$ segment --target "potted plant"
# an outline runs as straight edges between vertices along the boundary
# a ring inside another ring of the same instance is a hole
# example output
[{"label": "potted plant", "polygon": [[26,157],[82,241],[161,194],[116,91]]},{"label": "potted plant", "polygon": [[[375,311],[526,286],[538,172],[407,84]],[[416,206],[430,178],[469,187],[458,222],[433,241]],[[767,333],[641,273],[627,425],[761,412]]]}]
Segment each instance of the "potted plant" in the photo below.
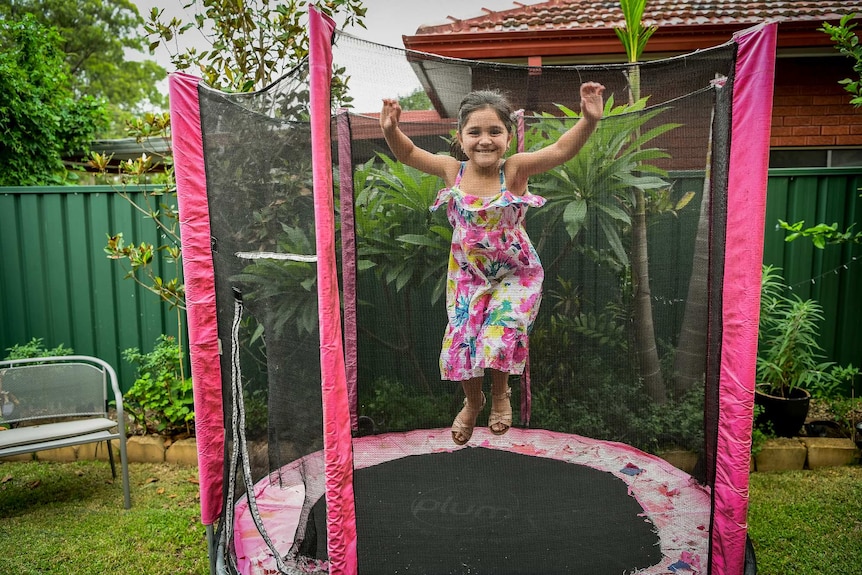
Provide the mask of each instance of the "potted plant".
[{"label": "potted plant", "polygon": [[824,361],[823,349],[818,342],[820,334],[819,325],[823,318],[822,306],[813,299],[803,300],[786,286],[779,268],[767,265],[763,267],[757,362],[757,387],[755,391],[755,402],[763,408],[759,416],[759,423],[770,422],[776,436],[791,437],[797,434],[807,418],[812,389],[822,391],[838,389],[845,381],[850,381],[857,370],[851,366],[845,367],[837,366],[834,362]]}]

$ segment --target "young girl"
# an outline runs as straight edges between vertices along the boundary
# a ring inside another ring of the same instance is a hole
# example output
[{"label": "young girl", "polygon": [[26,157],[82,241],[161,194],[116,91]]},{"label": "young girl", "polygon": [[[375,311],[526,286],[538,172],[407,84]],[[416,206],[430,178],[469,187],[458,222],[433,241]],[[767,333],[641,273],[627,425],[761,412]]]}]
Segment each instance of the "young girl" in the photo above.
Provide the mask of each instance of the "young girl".
[{"label": "young girl", "polygon": [[466,399],[452,426],[453,442],[462,446],[471,438],[476,419],[486,402],[482,387],[485,370],[490,370],[492,382],[489,430],[497,436],[506,433],[513,422],[508,374],[522,374],[526,363],[528,334],[540,306],[543,269],[523,226],[527,206],[543,206],[545,199],[528,193],[527,178],[564,163],[577,154],[595,128],[603,112],[603,85],[591,81],[580,86],[582,118],[555,142],[535,152],[520,153],[504,158],[513,137],[513,112],[507,100],[495,91],[470,92],[462,101],[458,114],[457,139],[467,161],[419,149],[399,128],[401,109],[396,100],[384,99],[379,121],[387,143],[398,161],[443,179],[446,187],[440,191],[432,210],[446,203],[453,234],[448,270],[446,298],[448,321],[440,361],[442,379],[461,382]]}]

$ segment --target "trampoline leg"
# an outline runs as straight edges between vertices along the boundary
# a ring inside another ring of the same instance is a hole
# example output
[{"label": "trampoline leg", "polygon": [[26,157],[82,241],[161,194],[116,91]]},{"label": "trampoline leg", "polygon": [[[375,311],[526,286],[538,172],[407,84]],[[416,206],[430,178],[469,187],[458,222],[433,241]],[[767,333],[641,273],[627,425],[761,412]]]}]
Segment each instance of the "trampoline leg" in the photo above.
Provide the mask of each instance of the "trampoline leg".
[{"label": "trampoline leg", "polygon": [[205,525],[207,546],[209,563],[209,571],[210,575],[216,575],[216,548],[214,538],[214,530],[212,524]]},{"label": "trampoline leg", "polygon": [[753,544],[749,536],[747,534],[746,541],[744,563],[744,575],[757,575],[757,569],[755,552]]}]

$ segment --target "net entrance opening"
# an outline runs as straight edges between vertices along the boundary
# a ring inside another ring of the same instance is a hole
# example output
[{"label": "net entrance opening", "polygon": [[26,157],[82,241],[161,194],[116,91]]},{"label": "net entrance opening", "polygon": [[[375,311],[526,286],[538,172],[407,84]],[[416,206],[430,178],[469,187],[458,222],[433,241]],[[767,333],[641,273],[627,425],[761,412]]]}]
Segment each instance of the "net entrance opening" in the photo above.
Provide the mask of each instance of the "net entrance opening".
[{"label": "net entrance opening", "polygon": [[[631,68],[623,66],[546,67],[539,70],[501,64],[455,61],[383,48],[340,36],[335,53],[352,77],[375,86],[381,96],[428,97],[423,106],[402,112],[400,127],[418,145],[434,153],[449,154],[461,98],[472,89],[500,90],[522,111],[511,151],[540,149],[557,139],[579,119],[578,87],[591,80],[606,85],[607,110],[597,129],[574,160],[530,179],[529,190],[548,202],[527,212],[526,229],[545,271],[541,307],[530,334],[527,373],[510,378],[515,427],[526,430],[523,440],[534,457],[516,458],[500,469],[476,456],[475,476],[455,485],[434,474],[396,503],[406,471],[380,465],[375,482],[360,479],[372,468],[356,470],[357,526],[385,524],[403,535],[415,533],[419,548],[430,546],[410,511],[427,489],[448,491],[456,502],[484,477],[493,484],[482,503],[507,501],[510,486],[525,480],[535,495],[533,510],[525,499],[525,515],[506,523],[504,537],[489,526],[465,554],[444,528],[435,537],[451,546],[452,571],[430,562],[429,572],[531,572],[530,562],[546,558],[539,572],[567,572],[565,565],[590,565],[589,573],[645,572],[706,560],[709,518],[709,477],[713,470],[715,357],[721,324],[709,315],[720,309],[721,247],[718,235],[723,225],[723,175],[712,167],[727,154],[725,86],[730,82],[732,47],[720,47],[703,54]],[[440,379],[440,341],[453,305],[451,283],[446,282],[452,232],[443,210],[428,212],[445,183],[393,161],[374,115],[349,114],[357,267],[358,337],[357,412],[373,434],[395,443],[412,429],[435,430],[444,445],[463,397],[459,384]],[[600,497],[588,498],[561,525],[553,513],[541,522],[543,493],[556,500],[563,515],[575,492],[590,493],[593,473],[620,487],[633,467],[637,483],[673,467],[658,458],[633,458],[631,447],[647,455],[682,449],[700,461],[692,481],[657,482],[650,486],[680,517],[653,516],[644,493],[634,497],[618,491],[631,524],[612,514],[614,505]],[[574,482],[561,491],[550,491],[543,450],[578,449],[581,439],[620,442],[617,464],[599,470],[566,463],[559,467]],[[359,564],[375,570],[394,563],[387,536],[364,541],[360,535]],[[480,415],[466,454],[500,447],[501,439],[487,430],[488,406]],[[421,84],[416,93],[386,85],[388,79],[412,76]],[[595,539],[611,515],[621,530],[603,538],[603,545],[580,545]],[[358,461],[380,444],[354,443]],[[501,563],[499,541],[509,541],[515,550]],[[547,449],[536,430],[557,432]],[[364,497],[399,507],[363,505]],[[633,524],[652,536],[638,541]],[[696,493],[674,500],[692,484]],[[641,99],[631,97],[636,76]],[[405,467],[419,464],[421,457],[403,461]],[[411,551],[408,562],[424,555]]]}]

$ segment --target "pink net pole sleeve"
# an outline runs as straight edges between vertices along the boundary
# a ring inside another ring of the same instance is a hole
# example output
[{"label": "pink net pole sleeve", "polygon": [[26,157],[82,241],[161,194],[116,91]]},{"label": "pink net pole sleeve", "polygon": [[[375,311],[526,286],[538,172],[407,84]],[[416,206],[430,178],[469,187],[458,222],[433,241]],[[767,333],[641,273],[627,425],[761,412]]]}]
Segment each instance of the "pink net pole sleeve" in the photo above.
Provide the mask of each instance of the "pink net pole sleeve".
[{"label": "pink net pole sleeve", "polygon": [[221,378],[214,277],[210,238],[210,231],[198,90],[199,78],[180,73],[170,75],[169,85],[172,138],[181,237],[183,270],[186,294],[186,306],[189,337],[189,349],[195,408],[195,430],[198,453],[202,524],[212,525],[222,513],[224,456],[224,429]]},{"label": "pink net pole sleeve", "polygon": [[330,122],[330,84],[332,65],[331,39],[335,23],[313,7],[310,11],[310,60],[313,185],[316,228],[316,251],[318,258],[318,287],[323,414],[326,499],[327,505],[328,546],[331,575],[352,574],[357,571],[355,510],[353,491],[352,445],[339,300],[336,261]]},{"label": "pink net pole sleeve", "polygon": [[726,261],[723,289],[723,333],[720,371],[719,422],[714,500],[715,506],[712,534],[712,573],[716,575],[739,575],[743,574],[747,525],[748,489],[757,343],[764,223],[776,45],[777,24],[773,22],[744,31],[735,38],[738,48],[733,97],[726,236]]}]

